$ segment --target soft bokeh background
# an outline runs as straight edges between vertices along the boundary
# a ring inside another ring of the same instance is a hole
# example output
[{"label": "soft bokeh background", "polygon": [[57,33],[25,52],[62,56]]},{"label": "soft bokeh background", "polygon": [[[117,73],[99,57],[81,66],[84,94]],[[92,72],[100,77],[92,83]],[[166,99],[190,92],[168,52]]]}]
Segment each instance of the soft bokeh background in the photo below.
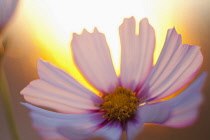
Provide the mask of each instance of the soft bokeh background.
[{"label": "soft bokeh background", "polygon": [[[4,66],[8,80],[11,93],[11,97],[16,123],[21,140],[42,140],[32,127],[30,118],[28,116],[28,110],[19,104],[24,101],[23,97],[18,93],[31,81],[38,78],[36,68],[36,62],[39,57],[49,61],[67,71],[87,86],[85,82],[78,73],[71,59],[70,43],[72,32],[80,33],[84,27],[91,31],[96,26],[101,31],[105,33],[107,38],[108,43],[111,47],[113,57],[116,70],[119,72],[119,54],[118,27],[122,22],[123,18],[133,16],[139,21],[142,17],[148,17],[156,32],[157,42],[155,57],[156,60],[164,41],[167,29],[175,27],[182,36],[184,43],[201,46],[201,50],[204,56],[204,61],[200,71],[207,71],[210,73],[210,20],[210,0],[133,0],[126,1],[122,0],[117,1],[105,0],[107,1],[95,0],[84,1],[64,0],[57,1],[45,0],[21,0],[11,22],[8,25],[4,34],[4,38],[6,38],[6,47],[7,51],[4,61]],[[210,88],[207,86],[210,81],[208,76],[203,89],[204,102],[200,108],[200,115],[196,123],[191,126],[185,128],[179,129],[154,125],[145,125],[144,130],[135,138],[143,140],[178,140],[184,140],[188,139],[195,140],[205,140],[210,139]],[[0,104],[0,140],[9,140],[11,139],[6,120]],[[122,138],[125,139],[124,134]]]}]

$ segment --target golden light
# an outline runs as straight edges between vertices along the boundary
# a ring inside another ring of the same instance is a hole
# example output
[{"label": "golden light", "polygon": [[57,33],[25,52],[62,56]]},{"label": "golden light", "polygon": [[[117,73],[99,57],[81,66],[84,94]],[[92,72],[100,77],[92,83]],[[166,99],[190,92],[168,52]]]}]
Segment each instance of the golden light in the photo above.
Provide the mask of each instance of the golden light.
[{"label": "golden light", "polygon": [[[138,22],[143,18],[146,17],[148,18],[151,24],[155,28],[156,34],[156,48],[154,56],[154,64],[158,57],[163,45],[165,38],[167,29],[174,27],[174,22],[173,17],[167,16],[167,12],[169,13],[173,12],[171,7],[178,5],[176,1],[171,1],[170,3],[166,0],[158,0],[154,1],[150,0],[132,0],[128,1],[118,0],[113,1],[111,0],[102,1],[98,0],[88,0],[90,1],[80,0],[75,1],[73,0],[63,0],[59,1],[43,0],[38,0],[34,1],[22,1],[22,11],[24,14],[24,18],[31,27],[32,31],[31,31],[35,37],[35,41],[39,47],[40,52],[43,59],[48,60],[58,66],[67,71],[84,84],[88,85],[77,70],[75,66],[71,57],[70,44],[71,38],[73,32],[80,33],[84,27],[91,32],[95,26],[102,32],[106,35],[107,41],[110,47],[114,65],[118,75],[119,71],[120,62],[119,64],[120,54],[120,46],[118,32],[118,26],[122,23],[123,19],[127,17],[134,16]],[[163,6],[164,1],[168,6]]]},{"label": "golden light", "polygon": [[[209,33],[210,20],[209,16],[210,0],[190,0],[186,1],[180,0],[20,0],[16,13],[7,29],[8,43],[7,53],[5,56],[5,67],[7,74],[10,87],[17,124],[21,139],[40,139],[35,131],[31,127],[30,119],[26,117],[25,109],[19,102],[25,102],[19,93],[30,81],[37,79],[36,60],[40,57],[51,62],[69,73],[84,85],[93,90],[81,76],[73,62],[71,55],[70,43],[73,31],[80,34],[84,27],[91,32],[95,26],[105,34],[108,43],[110,47],[116,71],[119,75],[120,42],[119,44],[118,28],[124,18],[135,16],[137,23],[146,16],[149,20],[150,24],[154,27],[156,34],[156,49],[154,55],[154,63],[156,62],[165,40],[167,30],[174,27],[182,35],[184,43],[201,46],[201,50],[204,56],[204,62],[200,72],[209,70]],[[146,128],[138,137],[140,139],[154,139],[161,135],[161,139],[168,140],[173,135],[175,139],[186,138],[186,135],[190,139],[198,139],[201,137],[207,137],[209,131],[200,131],[200,129],[205,130],[209,130],[206,124],[210,123],[209,118],[209,88],[206,83],[204,91],[205,102],[202,107],[199,121],[192,127],[187,129],[184,133],[178,133],[182,131],[168,128],[169,127],[158,127],[154,126]],[[2,128],[1,139],[11,139],[11,134],[9,133],[5,119],[0,118],[5,129]],[[168,99],[174,96],[172,94]],[[124,132],[123,138],[126,137]]]}]

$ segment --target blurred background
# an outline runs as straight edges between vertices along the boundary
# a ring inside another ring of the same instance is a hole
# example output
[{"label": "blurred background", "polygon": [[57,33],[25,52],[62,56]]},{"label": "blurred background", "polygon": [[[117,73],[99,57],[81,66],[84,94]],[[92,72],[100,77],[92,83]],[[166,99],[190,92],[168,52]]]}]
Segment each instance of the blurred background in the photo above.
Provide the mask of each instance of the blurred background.
[{"label": "blurred background", "polygon": [[[71,74],[78,80],[90,88],[78,72],[71,58],[70,43],[73,32],[81,33],[82,29],[85,28],[90,32],[95,26],[106,35],[107,41],[110,47],[116,71],[119,73],[119,53],[120,49],[118,33],[118,27],[126,17],[134,16],[138,22],[143,18],[147,17],[150,23],[154,28],[156,32],[156,48],[154,56],[154,60],[156,61],[163,45],[166,35],[167,29],[175,27],[183,39],[183,43],[200,46],[204,57],[204,61],[200,71],[208,71],[210,74],[210,15],[210,0],[130,0],[117,0],[113,1],[109,0],[104,1],[102,0],[61,0],[57,1],[47,0],[20,0],[12,18],[4,30],[3,37],[5,40],[6,53],[4,57],[4,68],[8,82],[11,95],[11,101],[15,120],[19,136],[21,140],[42,140],[36,131],[32,128],[31,121],[28,115],[28,110],[24,107],[20,105],[20,102],[25,102],[19,92],[31,81],[38,78],[36,67],[36,62],[38,58],[47,60],[63,69]],[[203,90],[204,101],[200,108],[200,115],[195,123],[189,127],[178,129],[148,124],[144,126],[143,131],[135,138],[143,140],[184,140],[188,139],[195,140],[206,140],[210,139],[210,91],[209,84],[210,80],[208,75]],[[0,105],[0,140],[12,140],[4,112]],[[121,140],[125,140],[125,135],[123,135]]]}]

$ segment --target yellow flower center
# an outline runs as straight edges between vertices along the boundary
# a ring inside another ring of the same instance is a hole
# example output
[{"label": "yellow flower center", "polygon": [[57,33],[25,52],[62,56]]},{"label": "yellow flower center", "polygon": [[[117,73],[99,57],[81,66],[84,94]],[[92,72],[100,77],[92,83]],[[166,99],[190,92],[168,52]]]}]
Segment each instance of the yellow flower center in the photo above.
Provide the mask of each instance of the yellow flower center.
[{"label": "yellow flower center", "polygon": [[97,106],[101,107],[102,111],[105,111],[105,115],[102,117],[105,117],[109,119],[117,119],[120,121],[124,121],[130,117],[136,112],[137,108],[138,107],[140,102],[139,100],[132,91],[123,87],[117,87],[113,93],[109,94],[108,94],[103,98],[104,102],[103,104],[100,104]]}]

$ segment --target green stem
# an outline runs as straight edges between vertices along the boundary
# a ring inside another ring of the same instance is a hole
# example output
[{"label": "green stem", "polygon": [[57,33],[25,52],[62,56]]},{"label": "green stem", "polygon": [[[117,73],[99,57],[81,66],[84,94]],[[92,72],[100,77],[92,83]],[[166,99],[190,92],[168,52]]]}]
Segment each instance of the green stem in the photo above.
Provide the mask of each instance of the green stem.
[{"label": "green stem", "polygon": [[10,130],[12,134],[13,140],[19,140],[18,131],[17,133],[17,128],[16,126],[14,117],[12,107],[10,95],[10,93],[8,89],[7,82],[3,68],[2,56],[0,54],[0,94],[1,94],[0,98],[3,98],[1,99],[0,100],[2,100],[4,110],[8,124]]}]

